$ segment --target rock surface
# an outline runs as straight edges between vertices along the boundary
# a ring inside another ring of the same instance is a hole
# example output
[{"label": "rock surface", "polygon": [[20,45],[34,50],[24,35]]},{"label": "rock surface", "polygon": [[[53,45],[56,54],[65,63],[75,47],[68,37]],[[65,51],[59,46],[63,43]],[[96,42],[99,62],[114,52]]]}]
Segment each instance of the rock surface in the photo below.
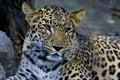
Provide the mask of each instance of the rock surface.
[{"label": "rock surface", "polygon": [[3,67],[0,63],[0,80],[5,80],[5,72]]},{"label": "rock surface", "polygon": [[7,78],[9,76],[15,75],[13,74],[15,73],[17,68],[16,67],[16,63],[15,59],[13,46],[11,41],[6,35],[4,32],[0,31],[0,62],[3,66],[5,70]]}]

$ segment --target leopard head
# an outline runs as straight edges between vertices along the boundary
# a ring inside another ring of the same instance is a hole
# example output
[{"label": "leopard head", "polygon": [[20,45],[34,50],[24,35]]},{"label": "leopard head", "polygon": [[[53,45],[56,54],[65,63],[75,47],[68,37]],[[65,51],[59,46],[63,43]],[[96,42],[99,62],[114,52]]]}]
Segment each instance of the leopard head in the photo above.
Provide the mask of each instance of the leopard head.
[{"label": "leopard head", "polygon": [[41,44],[43,45],[38,45],[41,47],[48,53],[44,55],[48,60],[57,61],[65,59],[68,60],[72,59],[76,54],[76,50],[77,51],[79,46],[75,31],[74,31],[77,26],[77,23],[83,18],[85,14],[85,10],[83,9],[70,13],[66,11],[66,10],[61,7],[55,6],[47,6],[38,10],[35,9],[31,7],[26,3],[23,3],[22,8],[23,11],[25,15],[25,19],[26,19],[30,26],[29,34],[27,35],[30,35],[26,37],[26,39],[27,41],[29,36],[29,41],[34,42],[36,42]]}]

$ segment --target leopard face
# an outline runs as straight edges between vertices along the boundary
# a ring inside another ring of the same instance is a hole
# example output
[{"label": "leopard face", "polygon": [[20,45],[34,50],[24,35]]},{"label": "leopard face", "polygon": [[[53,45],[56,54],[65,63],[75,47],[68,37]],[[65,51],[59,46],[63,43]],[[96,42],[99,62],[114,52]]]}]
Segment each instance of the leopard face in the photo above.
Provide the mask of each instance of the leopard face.
[{"label": "leopard face", "polygon": [[41,53],[42,57],[44,57],[49,60],[55,61],[66,60],[70,60],[77,54],[75,54],[79,47],[75,31],[74,31],[76,27],[78,22],[82,19],[85,14],[85,10],[82,10],[84,9],[72,13],[68,13],[67,11],[60,7],[56,6],[47,6],[43,8],[39,9],[41,10],[36,10],[31,7],[25,3],[24,3],[22,7],[25,15],[25,17],[28,22],[30,26],[30,30],[29,30],[27,35],[26,36],[25,42],[23,47],[23,51],[25,51],[29,50],[28,47],[29,46],[33,44],[33,43],[37,43],[39,47],[45,51],[45,53]]}]

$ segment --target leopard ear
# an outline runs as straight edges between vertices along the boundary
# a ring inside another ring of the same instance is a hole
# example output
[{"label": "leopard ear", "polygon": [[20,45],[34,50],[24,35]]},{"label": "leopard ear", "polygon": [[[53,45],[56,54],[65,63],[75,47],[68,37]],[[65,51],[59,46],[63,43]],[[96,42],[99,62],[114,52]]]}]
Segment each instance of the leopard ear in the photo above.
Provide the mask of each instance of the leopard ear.
[{"label": "leopard ear", "polygon": [[31,7],[25,2],[22,4],[22,10],[25,15],[25,19],[28,21],[30,21],[34,16],[34,15],[38,14],[38,11],[35,9]]},{"label": "leopard ear", "polygon": [[86,11],[83,9],[76,11],[69,14],[69,18],[73,23],[76,28],[78,22],[80,22],[81,18],[82,20],[85,15]]}]

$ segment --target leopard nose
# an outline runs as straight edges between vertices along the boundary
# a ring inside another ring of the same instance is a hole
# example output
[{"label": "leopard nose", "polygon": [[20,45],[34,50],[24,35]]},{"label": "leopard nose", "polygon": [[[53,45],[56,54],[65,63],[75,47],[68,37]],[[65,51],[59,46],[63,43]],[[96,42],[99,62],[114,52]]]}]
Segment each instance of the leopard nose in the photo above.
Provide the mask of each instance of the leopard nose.
[{"label": "leopard nose", "polygon": [[56,51],[60,51],[63,47],[53,46],[53,47]]}]

